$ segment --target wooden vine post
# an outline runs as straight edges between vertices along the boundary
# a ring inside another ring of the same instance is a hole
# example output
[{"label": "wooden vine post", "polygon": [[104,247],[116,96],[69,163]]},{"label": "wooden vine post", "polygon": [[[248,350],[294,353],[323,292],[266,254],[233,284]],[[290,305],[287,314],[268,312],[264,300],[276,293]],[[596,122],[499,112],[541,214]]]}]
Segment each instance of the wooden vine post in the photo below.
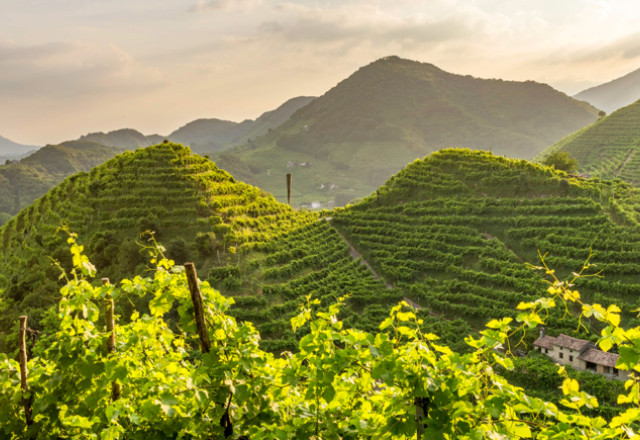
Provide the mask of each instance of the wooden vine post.
[{"label": "wooden vine post", "polygon": [[417,439],[419,440],[424,438],[425,428],[425,420],[427,416],[430,403],[430,399],[427,397],[416,397],[414,400],[414,404],[416,408],[416,413],[417,435]]},{"label": "wooden vine post", "polygon": [[[201,292],[199,288],[198,280],[196,270],[194,264],[189,262],[184,264],[194,310],[195,317],[201,350],[204,353],[210,353],[210,342],[205,319],[204,304]],[[228,438],[233,435],[233,423],[230,416],[229,409],[233,393],[231,393],[226,405],[225,410],[220,419],[220,425],[224,430],[224,437]]]},{"label": "wooden vine post", "polygon": [[209,353],[210,349],[210,343],[206,325],[203,300],[201,292],[199,288],[197,275],[195,267],[193,263],[184,263],[189,288],[194,309],[195,317],[201,350],[204,353]]},{"label": "wooden vine post", "polygon": [[[108,334],[106,344],[108,355],[115,353],[115,330],[114,307],[114,302],[110,292],[105,297],[104,301],[105,307],[105,314],[106,326]],[[112,385],[112,400],[114,401],[120,398],[121,390],[120,384],[113,380]],[[110,280],[106,277],[101,279],[103,285],[108,285]]]},{"label": "wooden vine post", "polygon": [[290,202],[291,196],[292,179],[292,175],[291,173],[287,173],[286,176],[287,192],[287,196],[288,204],[291,205],[291,200]]},{"label": "wooden vine post", "polygon": [[[21,386],[23,393],[29,393],[29,388],[27,378],[28,377],[27,364],[27,354],[25,337],[27,316],[20,316],[19,319],[20,323],[19,344],[19,360],[21,380]],[[33,424],[31,403],[33,402],[31,396],[28,398],[23,398],[23,404],[25,412],[25,416],[26,424],[29,426]]]}]

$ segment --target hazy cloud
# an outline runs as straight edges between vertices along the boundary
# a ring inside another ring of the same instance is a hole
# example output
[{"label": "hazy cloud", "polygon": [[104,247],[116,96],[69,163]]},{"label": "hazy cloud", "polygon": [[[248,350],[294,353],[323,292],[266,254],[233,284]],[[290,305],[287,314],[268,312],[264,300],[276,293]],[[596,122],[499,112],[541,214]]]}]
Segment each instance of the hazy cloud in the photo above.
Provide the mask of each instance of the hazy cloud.
[{"label": "hazy cloud", "polygon": [[37,98],[38,100],[55,99],[69,100],[81,96],[99,96],[104,93],[131,93],[159,86],[162,82],[162,76],[156,69],[147,67],[139,63],[130,55],[114,45],[98,46],[75,42],[57,42],[39,46],[20,46],[13,44],[0,44],[0,93],[7,98],[13,97],[23,99]]},{"label": "hazy cloud", "polygon": [[249,11],[255,9],[263,4],[263,0],[198,0],[190,9],[191,12],[197,12],[213,10],[242,11]]},{"label": "hazy cloud", "polygon": [[346,40],[358,44],[367,43],[379,45],[390,45],[398,43],[420,45],[469,37],[476,30],[473,22],[464,18],[440,18],[436,19],[424,14],[410,14],[400,17],[393,13],[368,2],[347,2],[333,8],[309,7],[294,3],[283,3],[279,5],[280,17],[276,20],[264,22],[259,30],[266,36],[279,37],[290,44],[304,44],[308,43],[319,44]]}]

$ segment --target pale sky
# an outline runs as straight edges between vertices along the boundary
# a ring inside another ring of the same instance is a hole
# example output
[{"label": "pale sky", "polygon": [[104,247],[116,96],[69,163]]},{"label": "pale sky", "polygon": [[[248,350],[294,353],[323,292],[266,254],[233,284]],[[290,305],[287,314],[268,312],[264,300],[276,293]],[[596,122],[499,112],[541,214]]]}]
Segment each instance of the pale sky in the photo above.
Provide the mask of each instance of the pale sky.
[{"label": "pale sky", "polygon": [[640,67],[640,2],[633,0],[289,0],[0,0],[0,134],[17,142],[38,145],[72,139],[89,132],[131,127],[146,133],[166,134],[194,119],[213,117],[238,121],[256,117],[295,96],[322,94],[360,67],[388,54],[430,63],[450,72],[481,77],[545,82],[569,94],[616,78]]}]

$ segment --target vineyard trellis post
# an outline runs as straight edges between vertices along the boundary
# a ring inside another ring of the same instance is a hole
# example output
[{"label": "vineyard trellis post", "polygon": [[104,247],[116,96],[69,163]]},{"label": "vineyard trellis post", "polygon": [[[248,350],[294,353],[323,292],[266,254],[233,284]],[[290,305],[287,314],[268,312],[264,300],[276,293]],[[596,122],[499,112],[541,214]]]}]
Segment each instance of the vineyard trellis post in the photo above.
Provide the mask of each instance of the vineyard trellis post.
[{"label": "vineyard trellis post", "polygon": [[[106,342],[107,352],[110,355],[115,353],[115,330],[114,307],[114,302],[111,294],[107,293],[104,300],[105,308],[105,316],[107,332],[108,333]],[[120,385],[116,381],[112,381],[112,400],[115,401],[120,397],[121,389]],[[107,286],[110,282],[108,278],[102,278],[101,280],[103,285]]]},{"label": "vineyard trellis post", "polygon": [[424,438],[425,428],[425,420],[427,416],[428,408],[431,400],[427,397],[416,397],[414,400],[414,404],[416,408],[416,415],[417,435],[417,439],[420,440]]},{"label": "vineyard trellis post", "polygon": [[210,343],[204,315],[204,307],[202,295],[199,288],[196,270],[193,263],[184,263],[189,289],[191,294],[191,298],[193,303],[197,330],[199,338],[201,350],[204,354],[210,352]]},{"label": "vineyard trellis post", "polygon": [[[210,343],[205,318],[203,299],[201,292],[199,288],[197,275],[195,267],[193,263],[184,263],[189,288],[194,308],[197,330],[199,337],[201,349],[202,353],[209,353],[210,349]],[[224,429],[224,436],[227,438],[233,435],[233,424],[229,413],[229,409],[233,393],[231,393],[227,402],[225,410],[220,419],[220,424]]]},{"label": "vineyard trellis post", "polygon": [[[21,386],[23,393],[29,393],[28,379],[26,342],[25,337],[27,316],[20,316],[19,319],[20,324],[19,343],[19,362],[20,368]],[[28,426],[33,425],[31,402],[32,404],[32,399],[30,395],[29,398],[23,397],[23,404],[25,412],[25,419]]]}]

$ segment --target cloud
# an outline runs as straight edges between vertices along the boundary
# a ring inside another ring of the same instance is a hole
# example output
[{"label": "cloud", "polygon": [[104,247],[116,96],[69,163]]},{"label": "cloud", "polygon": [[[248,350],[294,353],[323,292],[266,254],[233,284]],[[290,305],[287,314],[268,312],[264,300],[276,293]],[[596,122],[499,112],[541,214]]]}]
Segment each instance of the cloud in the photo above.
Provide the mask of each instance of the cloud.
[{"label": "cloud", "polygon": [[0,92],[5,98],[48,100],[69,100],[75,97],[97,97],[107,93],[117,94],[122,93],[135,93],[160,86],[163,81],[162,75],[157,69],[145,66],[137,61],[127,53],[115,45],[99,45],[74,42],[56,42],[35,46],[22,46],[14,44],[0,43]]},{"label": "cloud", "polygon": [[263,4],[263,0],[198,0],[190,9],[191,12],[198,12],[215,10],[236,11],[242,11],[247,12],[257,8]]},{"label": "cloud", "polygon": [[407,44],[421,46],[427,44],[460,39],[471,36],[476,29],[472,20],[447,17],[435,19],[431,16],[419,12],[400,16],[396,13],[369,2],[346,2],[337,7],[331,8],[309,7],[294,3],[281,3],[278,8],[281,13],[276,20],[266,21],[260,26],[259,30],[263,37],[279,38],[285,42],[292,44],[326,44],[339,41],[345,43],[360,44],[367,43],[379,45]]}]

